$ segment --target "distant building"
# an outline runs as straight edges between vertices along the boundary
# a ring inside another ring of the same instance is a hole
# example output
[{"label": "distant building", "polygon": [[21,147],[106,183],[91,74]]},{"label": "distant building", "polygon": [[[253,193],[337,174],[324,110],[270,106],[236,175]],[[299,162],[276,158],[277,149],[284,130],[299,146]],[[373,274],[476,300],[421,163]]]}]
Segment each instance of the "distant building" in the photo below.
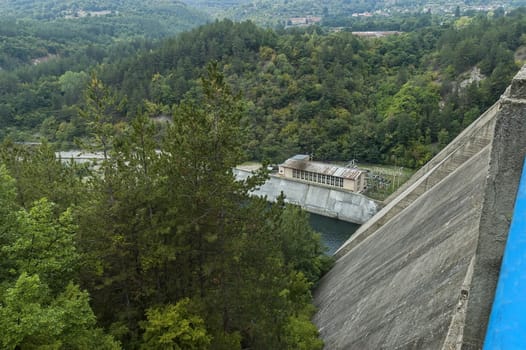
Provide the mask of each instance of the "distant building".
[{"label": "distant building", "polygon": [[333,187],[341,188],[355,192],[361,192],[365,190],[367,186],[366,173],[356,168],[347,168],[324,163],[311,161],[309,155],[297,155],[288,159],[284,163],[279,165],[279,175],[288,178],[320,184]]},{"label": "distant building", "polygon": [[297,17],[289,18],[287,22],[288,26],[306,26],[318,23],[320,23],[322,19],[321,17],[312,16],[308,16],[306,17]]},{"label": "distant building", "polygon": [[307,25],[307,19],[304,17],[298,17],[296,18],[289,18],[289,24],[293,26]]},{"label": "distant building", "polygon": [[352,34],[358,36],[366,38],[379,38],[387,36],[402,34],[398,31],[353,31]]},{"label": "distant building", "polygon": [[65,163],[67,163],[72,160],[76,163],[96,163],[101,162],[106,159],[103,152],[87,152],[79,150],[72,150],[70,151],[65,151],[55,152],[55,157]]},{"label": "distant building", "polygon": [[40,142],[22,141],[18,142],[14,142],[14,144],[18,145],[34,147],[38,147],[42,145],[42,143]]}]

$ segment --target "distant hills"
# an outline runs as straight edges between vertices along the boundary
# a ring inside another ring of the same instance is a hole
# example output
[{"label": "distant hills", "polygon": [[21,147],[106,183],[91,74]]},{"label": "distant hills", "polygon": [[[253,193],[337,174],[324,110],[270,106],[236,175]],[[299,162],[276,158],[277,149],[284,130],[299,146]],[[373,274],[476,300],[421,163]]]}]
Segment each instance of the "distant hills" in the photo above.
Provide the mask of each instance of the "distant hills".
[{"label": "distant hills", "polygon": [[60,1],[48,0],[0,0],[0,13],[4,16],[12,16],[39,19],[75,18],[109,16],[126,15],[124,16],[137,15],[159,16],[165,18],[169,16],[176,16],[178,20],[199,18],[203,20],[208,17],[203,12],[197,10],[180,1],[174,0],[147,0],[143,1],[139,0],[64,0]]},{"label": "distant hills", "polygon": [[325,1],[303,0],[226,0],[222,1],[202,0],[182,0],[189,5],[204,10],[214,16],[221,18],[225,17],[234,20],[252,20],[257,23],[268,25],[286,25],[290,18],[312,16],[321,16],[323,20],[344,17],[391,16],[395,14],[420,13],[428,13],[448,15],[454,15],[456,11],[464,12],[475,11],[493,11],[499,9],[507,10],[526,5],[526,0],[499,1],[485,0],[474,0],[454,1],[438,0],[434,1],[424,0],[329,0]]},{"label": "distant hills", "polygon": [[454,1],[438,0],[434,1],[426,0],[329,0],[325,1],[303,0],[147,0],[60,0],[0,0],[0,15],[39,19],[77,18],[109,16],[129,16],[156,17],[166,19],[171,18],[180,23],[179,27],[190,28],[215,18],[228,18],[236,21],[251,20],[261,25],[274,26],[287,26],[293,18],[302,18],[311,16],[320,17],[323,23],[330,25],[352,18],[389,17],[397,14],[428,13],[452,16],[456,14],[477,11],[504,11],[526,5],[526,0],[499,1],[489,0],[458,0]]}]

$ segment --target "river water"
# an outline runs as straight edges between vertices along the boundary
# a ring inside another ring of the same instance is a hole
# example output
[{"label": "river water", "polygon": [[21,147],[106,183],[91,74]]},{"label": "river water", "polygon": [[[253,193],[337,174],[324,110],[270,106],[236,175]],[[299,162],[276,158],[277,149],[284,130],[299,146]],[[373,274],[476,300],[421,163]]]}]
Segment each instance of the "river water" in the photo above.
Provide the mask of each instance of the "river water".
[{"label": "river water", "polygon": [[310,224],[313,229],[321,234],[322,240],[328,249],[326,253],[330,255],[334,254],[339,247],[360,227],[360,225],[332,218],[322,216],[310,213]]}]

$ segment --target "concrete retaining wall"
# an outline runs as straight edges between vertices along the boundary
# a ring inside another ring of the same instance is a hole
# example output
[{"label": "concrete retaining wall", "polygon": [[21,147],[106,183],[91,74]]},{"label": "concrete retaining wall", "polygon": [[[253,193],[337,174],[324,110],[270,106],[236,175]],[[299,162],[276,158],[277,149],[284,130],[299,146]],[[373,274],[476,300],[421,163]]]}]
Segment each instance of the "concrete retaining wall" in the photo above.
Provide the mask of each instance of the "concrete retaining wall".
[{"label": "concrete retaining wall", "polygon": [[[286,202],[298,205],[309,212],[350,222],[362,224],[372,217],[378,210],[378,204],[373,200],[361,194],[303,182],[285,179],[279,176],[271,175],[268,181],[257,190],[253,192],[256,196],[266,196],[269,201],[274,202],[282,191],[286,198]],[[248,171],[235,168],[234,172],[237,178],[241,180],[245,179],[252,174]]]}]

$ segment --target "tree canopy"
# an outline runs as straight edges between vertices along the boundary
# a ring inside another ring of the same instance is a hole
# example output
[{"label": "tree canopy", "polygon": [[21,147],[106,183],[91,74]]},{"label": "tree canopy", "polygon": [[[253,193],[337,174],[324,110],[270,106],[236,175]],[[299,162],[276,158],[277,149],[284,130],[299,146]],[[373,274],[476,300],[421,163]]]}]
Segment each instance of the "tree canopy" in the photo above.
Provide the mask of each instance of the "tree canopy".
[{"label": "tree canopy", "polygon": [[[74,139],[85,137],[90,132],[77,110],[82,106],[82,93],[91,74],[85,67],[91,65],[100,80],[113,89],[121,104],[114,118],[127,123],[140,113],[145,101],[159,107],[150,117],[161,119],[173,112],[172,108],[188,96],[194,96],[199,88],[199,80],[208,62],[215,61],[234,91],[243,95],[248,113],[241,118],[246,159],[279,162],[296,153],[308,153],[320,160],[358,160],[366,162],[396,164],[414,168],[419,167],[496,100],[518,68],[514,54],[521,49],[526,28],[523,10],[517,10],[501,17],[475,16],[465,26],[457,20],[440,24],[429,23],[412,32],[372,39],[359,37],[348,32],[331,33],[316,27],[278,31],[259,28],[250,22],[236,23],[226,20],[212,23],[157,44],[140,42],[105,51],[89,50],[78,62],[98,56],[83,67],[71,65],[61,57],[39,65],[11,71],[0,71],[3,91],[0,95],[0,117],[6,126],[1,132],[16,140],[27,140],[29,131],[63,147],[72,147]],[[118,55],[124,47],[131,55]]]},{"label": "tree canopy", "polygon": [[[236,181],[231,169],[243,159],[242,121],[247,103],[233,93],[216,65],[210,64],[195,93],[172,108],[172,122],[161,127],[149,118],[158,108],[150,103],[130,123],[124,124],[110,115],[120,103],[111,89],[95,76],[91,77],[82,116],[89,131],[91,147],[103,150],[106,156],[93,167],[79,167],[72,163],[62,163],[51,157],[40,160],[48,144],[31,149],[9,143],[3,144],[1,200],[10,208],[2,225],[3,253],[0,265],[4,283],[0,289],[0,328],[11,335],[2,339],[4,348],[26,348],[43,344],[57,348],[104,348],[221,349],[286,349],[291,348],[322,349],[316,328],[309,320],[313,312],[310,289],[330,264],[318,235],[313,232],[304,213],[279,201],[271,206],[263,199],[250,197],[249,192],[267,178],[264,169],[245,181]],[[78,185],[84,188],[82,199],[71,197],[66,187],[74,189]],[[55,169],[41,178],[38,169]],[[44,197],[53,195],[57,205]],[[25,196],[17,196],[17,187]]]}]

